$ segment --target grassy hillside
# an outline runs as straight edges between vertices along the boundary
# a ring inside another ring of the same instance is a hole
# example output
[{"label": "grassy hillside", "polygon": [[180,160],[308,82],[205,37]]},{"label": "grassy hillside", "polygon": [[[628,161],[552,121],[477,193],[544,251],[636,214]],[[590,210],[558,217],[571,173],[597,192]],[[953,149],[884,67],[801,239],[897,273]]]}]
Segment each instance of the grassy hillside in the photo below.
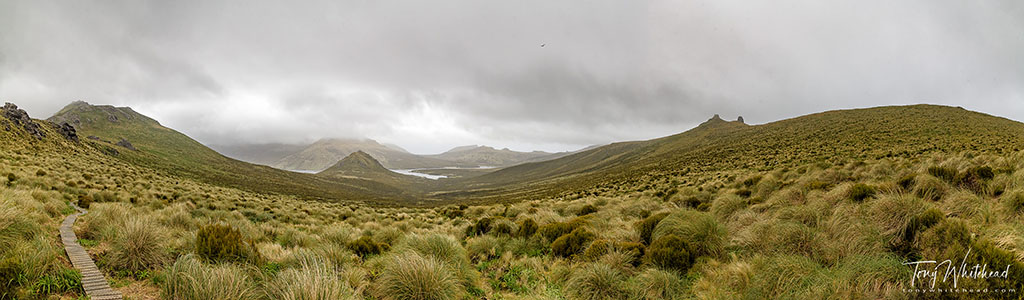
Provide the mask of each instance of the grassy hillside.
[{"label": "grassy hillside", "polygon": [[[296,195],[307,198],[337,201],[357,201],[397,203],[413,201],[412,197],[401,191],[375,189],[375,183],[363,180],[337,179],[327,179],[315,175],[284,171],[269,167],[247,163],[226,157],[176,131],[162,126],[156,121],[124,107],[96,106],[83,102],[74,102],[48,119],[54,122],[72,124],[83,137],[93,136],[99,139],[83,138],[83,142],[100,148],[113,157],[157,171],[218,185],[257,192]],[[129,142],[134,150],[116,144],[122,140]]]},{"label": "grassy hillside", "polygon": [[556,194],[563,191],[636,180],[640,178],[739,169],[766,170],[816,162],[838,162],[895,157],[909,157],[927,153],[955,153],[964,151],[978,153],[1010,153],[1024,148],[1024,124],[959,108],[930,105],[915,105],[832,111],[759,125],[748,125],[714,118],[691,130],[675,135],[647,141],[617,143],[554,160],[511,167],[450,185],[452,195],[472,195],[483,197],[499,194],[505,199],[517,199]]}]

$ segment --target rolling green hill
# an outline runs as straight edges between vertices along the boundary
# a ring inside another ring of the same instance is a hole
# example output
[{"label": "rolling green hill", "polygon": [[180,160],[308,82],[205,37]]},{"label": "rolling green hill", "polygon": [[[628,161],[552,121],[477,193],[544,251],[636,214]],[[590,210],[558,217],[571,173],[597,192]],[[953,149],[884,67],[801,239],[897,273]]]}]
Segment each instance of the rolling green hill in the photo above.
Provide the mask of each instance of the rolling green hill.
[{"label": "rolling green hill", "polygon": [[568,190],[579,190],[605,183],[630,181],[645,177],[740,169],[766,170],[812,162],[839,162],[897,156],[905,157],[932,152],[973,152],[1004,153],[1024,149],[1024,123],[953,107],[930,105],[913,105],[830,111],[759,125],[749,125],[721,120],[717,116],[691,130],[679,134],[646,141],[616,143],[549,161],[518,165],[476,177],[450,182],[445,192],[436,192],[437,196],[514,199],[551,195]]},{"label": "rolling green hill", "polygon": [[[269,167],[242,162],[224,156],[181,133],[162,126],[157,121],[137,113],[126,107],[98,106],[79,101],[72,103],[48,119],[55,123],[67,122],[76,128],[83,141],[97,145],[113,156],[132,163],[176,176],[180,176],[219,185],[264,193],[289,194],[312,199],[400,203],[413,200],[412,196],[400,191],[378,189],[374,182],[344,178],[326,178],[315,175],[284,171]],[[116,144],[120,142],[125,145],[130,144],[134,150]]]}]

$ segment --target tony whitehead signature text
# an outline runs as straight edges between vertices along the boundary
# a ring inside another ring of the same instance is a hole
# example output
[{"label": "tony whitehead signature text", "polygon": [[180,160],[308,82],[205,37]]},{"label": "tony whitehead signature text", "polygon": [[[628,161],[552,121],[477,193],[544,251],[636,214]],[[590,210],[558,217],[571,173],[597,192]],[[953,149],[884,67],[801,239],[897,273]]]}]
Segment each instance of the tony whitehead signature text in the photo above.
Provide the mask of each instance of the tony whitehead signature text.
[{"label": "tony whitehead signature text", "polygon": [[1005,268],[998,266],[991,267],[987,264],[980,264],[968,265],[967,260],[971,253],[969,248],[963,259],[958,265],[949,259],[942,261],[926,260],[903,263],[906,265],[912,265],[914,269],[910,287],[915,289],[918,281],[930,281],[930,288],[934,289],[940,277],[943,283],[952,280],[953,288],[956,288],[960,279],[968,279],[1009,278],[1010,271],[1010,265],[1006,265]]}]

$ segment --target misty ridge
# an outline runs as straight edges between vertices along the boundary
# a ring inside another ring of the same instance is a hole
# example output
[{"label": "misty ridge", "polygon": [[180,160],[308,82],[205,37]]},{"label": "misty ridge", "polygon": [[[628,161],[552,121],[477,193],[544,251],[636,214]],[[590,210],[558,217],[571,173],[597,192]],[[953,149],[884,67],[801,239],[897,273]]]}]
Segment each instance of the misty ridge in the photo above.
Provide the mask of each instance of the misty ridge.
[{"label": "misty ridge", "polygon": [[572,299],[1020,299],[1024,292],[1024,60],[1024,5],[1014,1],[797,1],[473,2],[250,1],[243,5],[222,1],[11,1],[0,1],[0,199],[0,300],[13,299]]}]

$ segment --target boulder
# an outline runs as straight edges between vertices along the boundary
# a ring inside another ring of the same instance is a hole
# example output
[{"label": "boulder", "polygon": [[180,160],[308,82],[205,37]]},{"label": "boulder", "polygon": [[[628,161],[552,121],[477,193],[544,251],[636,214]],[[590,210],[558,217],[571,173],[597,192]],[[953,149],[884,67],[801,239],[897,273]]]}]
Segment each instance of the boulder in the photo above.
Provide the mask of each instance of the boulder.
[{"label": "boulder", "polygon": [[54,124],[55,130],[60,134],[67,139],[76,142],[80,141],[76,132],[76,128],[65,122],[60,125]]},{"label": "boulder", "polygon": [[121,140],[116,143],[116,145],[132,150],[137,150],[130,142],[125,139],[122,138]]},{"label": "boulder", "polygon": [[20,126],[31,135],[39,139],[45,138],[45,132],[40,128],[39,124],[35,123],[24,110],[18,108],[15,104],[10,103],[6,103],[2,108],[3,116],[10,120],[16,126]]}]

